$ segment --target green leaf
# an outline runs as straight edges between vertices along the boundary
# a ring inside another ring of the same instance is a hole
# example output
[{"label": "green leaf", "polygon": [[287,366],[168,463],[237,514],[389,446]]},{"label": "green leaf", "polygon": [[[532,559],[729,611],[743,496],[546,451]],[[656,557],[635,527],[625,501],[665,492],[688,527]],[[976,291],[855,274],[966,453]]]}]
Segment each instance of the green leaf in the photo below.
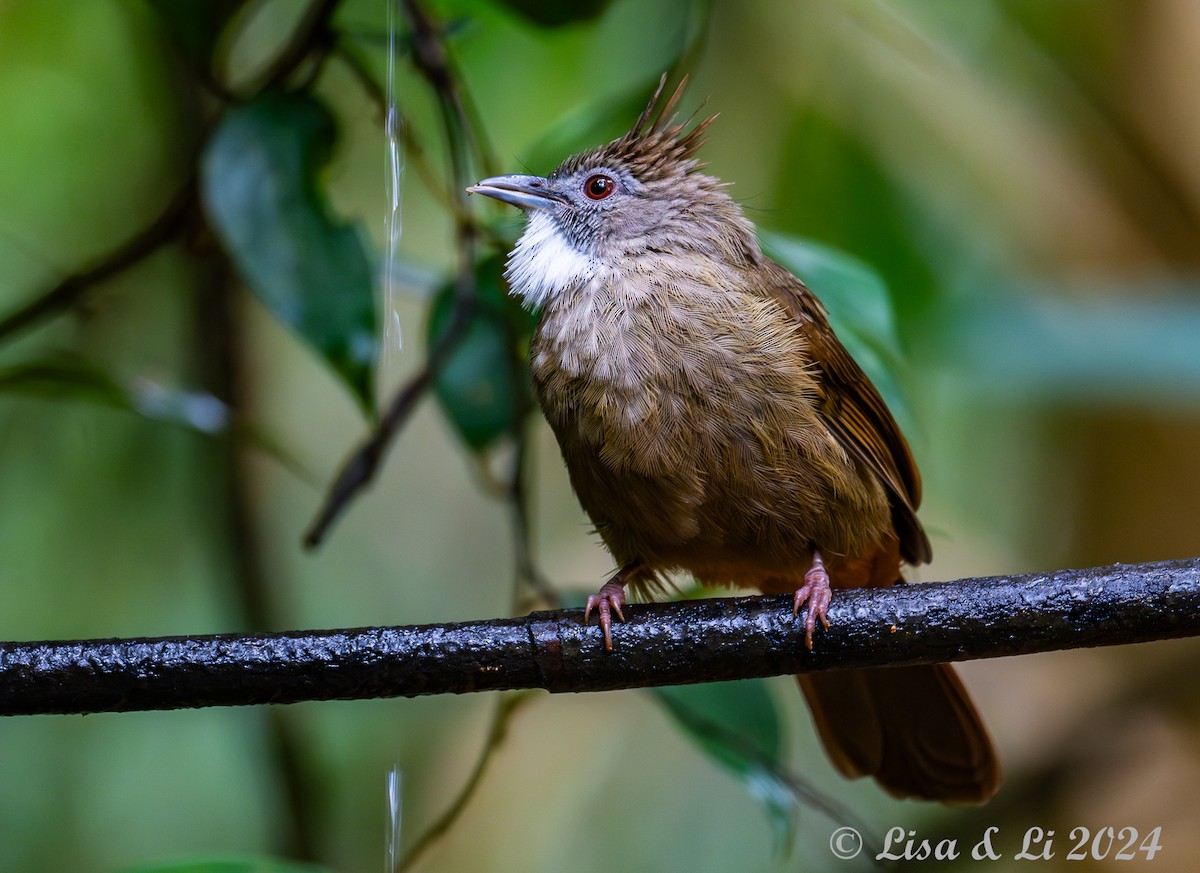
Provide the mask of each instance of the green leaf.
[{"label": "green leaf", "polygon": [[[938,224],[936,210],[897,175],[897,167],[881,157],[880,149],[851,126],[811,102],[798,106],[781,119],[780,142],[769,202],[781,209],[780,218],[799,239],[818,239],[841,251],[868,253],[872,270],[885,277],[905,326],[917,318],[941,295],[940,285],[947,274],[947,248],[955,255],[971,246],[970,235],[951,244],[930,247],[930,239],[945,239],[946,229]],[[796,172],[797,167],[819,167],[821,172]]]},{"label": "green leaf", "polygon": [[137,413],[149,418],[208,434],[222,433],[228,429],[230,417],[227,405],[207,392],[172,389],[148,379],[138,379],[129,386],[119,381],[91,362],[73,355],[63,354],[13,364],[0,370],[0,392],[54,399],[82,400]]},{"label": "green leaf", "polygon": [[98,367],[75,356],[62,355],[18,363],[0,369],[0,392],[55,399],[79,399],[119,408],[129,408],[128,394],[119,383]]},{"label": "green leaf", "polygon": [[759,230],[759,238],[767,254],[805,282],[826,308],[833,328],[839,339],[879,391],[904,430],[911,431],[912,425],[906,402],[895,374],[901,355],[893,300],[883,279],[863,262],[848,254],[816,242],[774,232]]},{"label": "green leaf", "polygon": [[290,327],[334,369],[366,411],[374,410],[373,381],[378,352],[377,319],[371,268],[358,231],[335,216],[316,178],[330,157],[336,130],[334,119],[322,105],[307,95],[271,92],[228,112],[210,141],[202,160],[202,192],[214,227],[246,283],[276,319]]},{"label": "green leaf", "polygon": [[803,280],[828,309],[831,321],[838,332],[852,333],[859,339],[893,354],[899,354],[899,342],[892,299],[882,278],[863,262],[846,253],[814,241],[769,231],[759,231],[759,237],[765,251],[774,259]]},{"label": "green leaf", "polygon": [[207,392],[172,389],[148,379],[140,379],[127,386],[94,364],[76,356],[63,354],[14,364],[0,370],[0,392],[55,399],[82,400],[138,413],[146,417],[209,434],[227,431],[230,417],[227,405]]},{"label": "green leaf", "polygon": [[[435,394],[444,411],[469,447],[476,452],[486,449],[503,436],[514,433],[521,419],[532,405],[525,351],[535,318],[507,294],[502,276],[502,258],[492,257],[480,262],[476,269],[476,296],[467,323],[435,380]],[[432,349],[451,327],[456,305],[456,285],[452,280],[437,292],[429,311],[427,339]]]},{"label": "green leaf", "polygon": [[232,432],[237,438],[272,457],[301,480],[313,482],[313,476],[282,443],[257,427],[235,419],[227,405],[209,392],[172,388],[146,378],[139,378],[130,383],[119,381],[91,362],[72,354],[61,354],[0,367],[0,393],[14,394],[53,400],[71,400],[93,403],[137,414],[149,419],[211,436]]},{"label": "green leaf", "polygon": [[739,779],[750,793],[761,802],[772,826],[778,847],[790,848],[794,839],[798,803],[795,780],[788,776],[780,759],[781,749],[780,719],[774,701],[761,681],[747,680],[657,688],[650,690],[688,737],[716,762]]},{"label": "green leaf", "polygon": [[1062,291],[1012,282],[946,305],[927,320],[924,347],[935,350],[941,359],[954,362],[954,373],[968,382],[971,393],[987,392],[1026,402],[1102,407],[1127,405],[1173,407],[1200,402],[1200,293],[1197,286],[1169,286],[1150,281],[1140,285],[1090,287],[1067,297]]},{"label": "green leaf", "polygon": [[289,861],[261,858],[226,857],[218,858],[185,859],[161,862],[127,869],[122,873],[328,873],[329,868]]}]

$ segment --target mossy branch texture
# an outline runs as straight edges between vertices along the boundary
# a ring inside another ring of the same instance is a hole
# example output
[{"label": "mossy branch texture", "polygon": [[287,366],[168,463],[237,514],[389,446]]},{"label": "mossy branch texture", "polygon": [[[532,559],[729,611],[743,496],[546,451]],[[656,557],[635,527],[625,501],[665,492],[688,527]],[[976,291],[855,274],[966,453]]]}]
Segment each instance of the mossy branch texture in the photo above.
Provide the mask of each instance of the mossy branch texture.
[{"label": "mossy branch texture", "polygon": [[977,659],[1200,635],[1200,558],[1186,560],[837,592],[829,614],[832,627],[818,634],[813,651],[805,649],[803,623],[792,616],[789,596],[741,597],[636,605],[626,609],[627,621],[614,626],[614,652],[604,651],[598,627],[583,625],[581,610],[537,612],[521,617],[449,624],[287,633],[20,643],[0,643],[0,714],[86,713],[406,696],[534,688],[558,692],[584,692],[770,676],[813,671]]}]

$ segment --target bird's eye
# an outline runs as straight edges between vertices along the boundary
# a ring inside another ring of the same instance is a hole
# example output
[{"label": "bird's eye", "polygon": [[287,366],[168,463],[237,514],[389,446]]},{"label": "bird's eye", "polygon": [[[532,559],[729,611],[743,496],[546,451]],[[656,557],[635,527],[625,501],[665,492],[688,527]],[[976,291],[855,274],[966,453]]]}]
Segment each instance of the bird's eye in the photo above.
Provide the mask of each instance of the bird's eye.
[{"label": "bird's eye", "polygon": [[601,200],[610,196],[616,189],[616,183],[611,177],[601,174],[596,174],[589,177],[584,184],[584,191],[587,197],[593,200]]}]

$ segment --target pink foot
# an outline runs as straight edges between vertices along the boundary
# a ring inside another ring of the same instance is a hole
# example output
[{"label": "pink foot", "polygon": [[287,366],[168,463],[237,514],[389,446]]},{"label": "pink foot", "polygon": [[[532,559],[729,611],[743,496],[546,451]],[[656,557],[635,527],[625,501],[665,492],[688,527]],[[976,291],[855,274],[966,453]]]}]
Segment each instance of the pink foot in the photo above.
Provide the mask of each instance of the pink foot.
[{"label": "pink foot", "polygon": [[584,621],[586,625],[594,608],[598,611],[598,621],[603,633],[605,649],[610,652],[613,648],[611,634],[612,614],[613,610],[621,620],[625,620],[622,611],[622,607],[625,603],[624,584],[621,580],[623,574],[619,575],[602,586],[597,594],[589,596],[586,601]]},{"label": "pink foot", "polygon": [[816,621],[819,618],[824,628],[828,629],[829,625],[827,610],[832,598],[830,579],[818,551],[813,552],[813,567],[805,574],[805,584],[794,593],[793,614],[798,615],[801,607],[808,603],[808,609],[805,622],[807,648],[811,651],[813,647],[813,637]]}]

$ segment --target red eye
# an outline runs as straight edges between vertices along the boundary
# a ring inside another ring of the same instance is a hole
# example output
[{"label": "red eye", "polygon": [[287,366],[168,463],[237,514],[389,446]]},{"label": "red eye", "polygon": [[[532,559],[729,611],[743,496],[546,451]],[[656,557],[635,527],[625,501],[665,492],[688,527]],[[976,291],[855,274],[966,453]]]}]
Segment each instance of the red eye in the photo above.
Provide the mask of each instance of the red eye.
[{"label": "red eye", "polygon": [[587,197],[593,200],[601,200],[606,198],[612,194],[616,189],[616,183],[611,177],[601,174],[597,174],[589,177],[584,184],[584,191]]}]

